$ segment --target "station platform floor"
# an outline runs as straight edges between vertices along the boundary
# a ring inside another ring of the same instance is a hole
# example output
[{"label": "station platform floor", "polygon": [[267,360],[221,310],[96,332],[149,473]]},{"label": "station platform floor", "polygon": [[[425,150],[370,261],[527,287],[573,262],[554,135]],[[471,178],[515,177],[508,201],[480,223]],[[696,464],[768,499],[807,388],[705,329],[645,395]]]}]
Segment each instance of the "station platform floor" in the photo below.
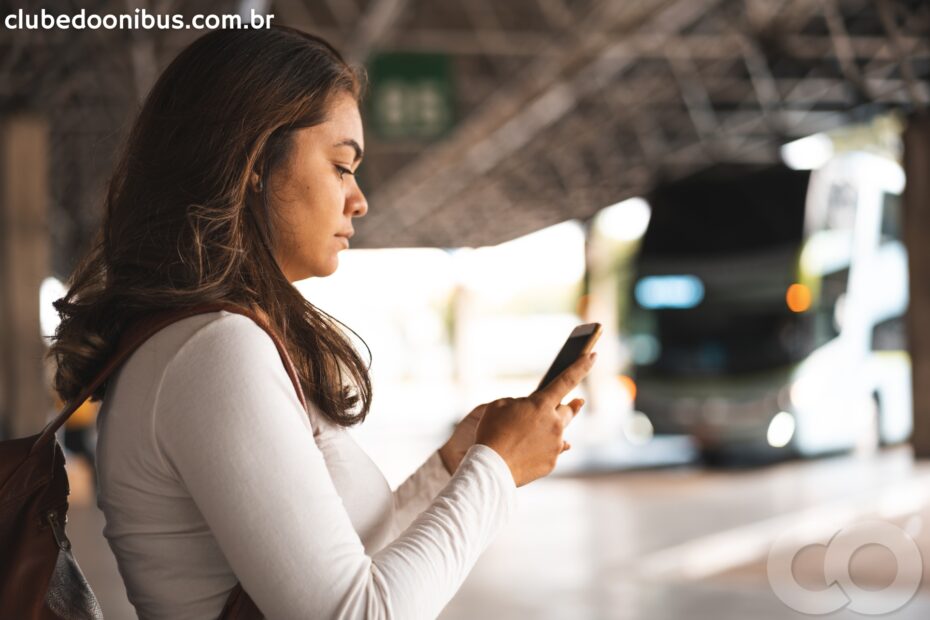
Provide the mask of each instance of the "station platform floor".
[{"label": "station platform floor", "polygon": [[[587,475],[553,476],[519,489],[516,513],[474,568],[465,583],[439,617],[444,620],[588,619],[657,620],[672,619],[759,620],[813,617],[791,608],[774,595],[765,562],[775,541],[792,531],[809,544],[794,557],[792,573],[800,586],[809,590],[825,589],[823,545],[835,534],[857,524],[880,522],[894,525],[916,542],[922,569],[916,594],[884,617],[920,620],[930,617],[930,461],[914,461],[908,447],[898,447],[867,455],[849,455],[740,470],[709,470],[691,466]],[[135,618],[102,533],[103,517],[94,505],[86,471],[76,464],[71,469],[73,501],[69,530],[79,562],[98,595],[107,620]],[[850,556],[849,573],[854,584],[879,600],[902,600],[902,590],[893,585],[899,564],[887,548],[869,543]],[[847,607],[823,616],[830,619],[864,617]]]}]

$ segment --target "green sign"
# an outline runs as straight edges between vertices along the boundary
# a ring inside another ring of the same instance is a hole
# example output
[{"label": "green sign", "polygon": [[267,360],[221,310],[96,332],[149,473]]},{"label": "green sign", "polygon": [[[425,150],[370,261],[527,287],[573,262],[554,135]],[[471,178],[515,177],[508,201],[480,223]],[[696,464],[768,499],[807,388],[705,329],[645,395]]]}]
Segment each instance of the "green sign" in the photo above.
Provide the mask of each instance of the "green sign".
[{"label": "green sign", "polygon": [[403,140],[408,139],[433,140],[445,134],[454,124],[454,99],[449,59],[446,55],[406,53],[386,53],[374,56],[369,66],[370,90],[368,98],[368,117],[373,129],[381,138],[389,140]]}]

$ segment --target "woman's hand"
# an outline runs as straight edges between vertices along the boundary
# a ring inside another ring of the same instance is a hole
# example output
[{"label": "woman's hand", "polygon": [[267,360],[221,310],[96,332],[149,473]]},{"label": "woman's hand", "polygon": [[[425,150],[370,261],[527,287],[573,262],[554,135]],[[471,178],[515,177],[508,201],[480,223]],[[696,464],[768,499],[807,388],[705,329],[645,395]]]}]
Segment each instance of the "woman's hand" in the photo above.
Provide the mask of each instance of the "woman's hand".
[{"label": "woman's hand", "polygon": [[446,470],[451,474],[455,472],[468,449],[475,443],[475,432],[478,424],[488,404],[482,404],[474,409],[458,423],[451,437],[439,450],[440,457]]},{"label": "woman's hand", "polygon": [[507,463],[518,487],[549,474],[554,468],[559,454],[568,448],[562,438],[563,430],[579,411],[584,401],[577,399],[565,406],[559,403],[587,375],[593,365],[596,354],[591,354],[578,359],[546,387],[524,398],[505,398],[488,403],[480,416],[475,433],[475,442],[487,445],[496,451]]}]

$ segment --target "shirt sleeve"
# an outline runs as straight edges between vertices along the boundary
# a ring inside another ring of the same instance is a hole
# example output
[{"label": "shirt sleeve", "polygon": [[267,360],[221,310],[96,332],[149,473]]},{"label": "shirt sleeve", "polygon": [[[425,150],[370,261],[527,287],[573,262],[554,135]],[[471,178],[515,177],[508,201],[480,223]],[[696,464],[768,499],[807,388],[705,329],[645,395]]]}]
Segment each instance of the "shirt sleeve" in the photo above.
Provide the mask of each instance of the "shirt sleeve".
[{"label": "shirt sleeve", "polygon": [[261,328],[240,315],[226,315],[200,329],[174,356],[161,380],[156,408],[155,431],[163,463],[184,484],[241,584],[267,618],[434,618],[451,599],[480,555],[512,513],[516,486],[506,462],[489,446],[473,445],[457,471],[429,504],[395,540],[372,556],[367,555],[331,479],[307,417],[296,396],[273,342]]},{"label": "shirt sleeve", "polygon": [[441,490],[448,484],[452,477],[446,469],[437,450],[432,453],[421,466],[393,491],[394,505],[394,530],[396,536],[410,525],[417,515],[427,508],[433,501]]}]

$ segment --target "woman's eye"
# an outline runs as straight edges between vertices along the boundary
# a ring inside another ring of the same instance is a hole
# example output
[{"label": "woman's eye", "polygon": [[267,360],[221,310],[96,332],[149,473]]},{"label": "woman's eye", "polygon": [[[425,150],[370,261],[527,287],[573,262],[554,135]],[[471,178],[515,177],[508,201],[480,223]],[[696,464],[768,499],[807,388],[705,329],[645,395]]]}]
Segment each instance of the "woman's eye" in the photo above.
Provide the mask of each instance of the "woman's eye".
[{"label": "woman's eye", "polygon": [[354,175],[354,173],[349,169],[345,167],[338,165],[334,165],[337,170],[340,177],[341,178],[343,178],[345,174]]}]

